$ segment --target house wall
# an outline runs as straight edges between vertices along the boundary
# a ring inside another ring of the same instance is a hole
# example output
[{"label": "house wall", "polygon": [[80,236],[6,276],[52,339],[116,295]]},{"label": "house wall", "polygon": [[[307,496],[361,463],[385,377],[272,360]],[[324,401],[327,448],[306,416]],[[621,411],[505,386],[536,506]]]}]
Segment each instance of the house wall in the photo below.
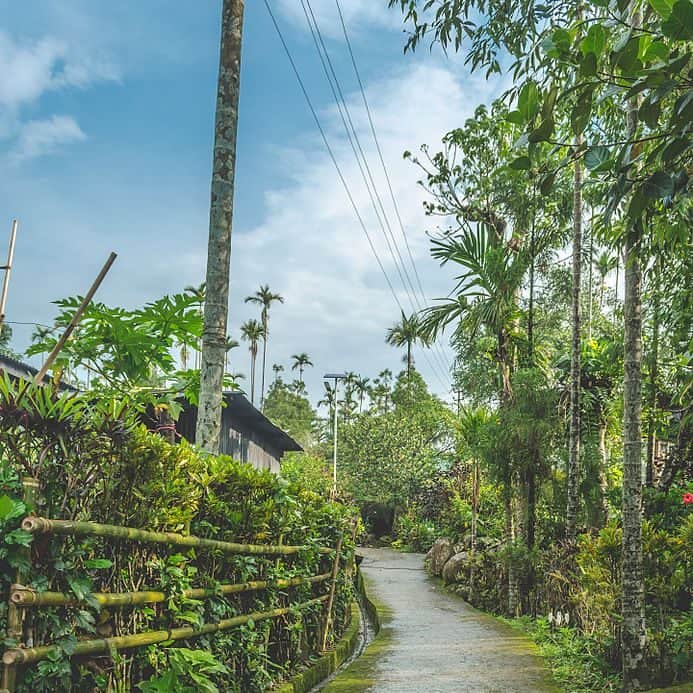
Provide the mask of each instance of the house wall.
[{"label": "house wall", "polygon": [[[242,462],[251,463],[256,469],[269,470],[276,474],[280,474],[280,461],[282,453],[262,439],[255,433],[239,422],[233,419],[229,410],[224,408],[222,416],[222,423],[220,435],[220,452]],[[195,441],[195,435],[197,412],[196,408],[187,408],[181,414],[176,425],[179,434],[189,441]]]}]

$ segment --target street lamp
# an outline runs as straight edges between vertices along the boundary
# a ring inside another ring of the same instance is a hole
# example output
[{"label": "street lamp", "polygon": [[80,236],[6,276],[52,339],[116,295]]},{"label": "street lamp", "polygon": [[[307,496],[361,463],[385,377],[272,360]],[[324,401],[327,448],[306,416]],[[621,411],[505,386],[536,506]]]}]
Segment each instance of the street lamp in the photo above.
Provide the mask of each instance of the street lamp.
[{"label": "street lamp", "polygon": [[325,380],[334,380],[334,421],[333,436],[334,440],[333,461],[333,486],[332,493],[334,499],[337,495],[337,433],[338,411],[338,381],[347,378],[346,374],[340,373],[328,373],[323,376]]}]

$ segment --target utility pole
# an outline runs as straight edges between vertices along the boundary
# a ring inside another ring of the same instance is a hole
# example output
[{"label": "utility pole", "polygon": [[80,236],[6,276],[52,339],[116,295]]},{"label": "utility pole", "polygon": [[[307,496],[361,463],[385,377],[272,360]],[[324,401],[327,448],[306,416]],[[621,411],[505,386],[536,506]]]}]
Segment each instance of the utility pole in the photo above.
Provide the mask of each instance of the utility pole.
[{"label": "utility pole", "polygon": [[338,447],[337,443],[338,417],[338,381],[346,378],[346,374],[340,373],[338,374],[330,373],[323,376],[325,380],[334,380],[334,411],[333,434],[333,479],[332,498],[336,500],[337,494],[337,453]]},{"label": "utility pole", "polygon": [[8,258],[6,266],[0,268],[5,270],[5,274],[2,287],[2,291],[0,295],[0,331],[4,323],[7,297],[10,277],[13,261],[16,238],[18,227],[18,221],[15,219],[12,224],[12,228],[10,236]]},{"label": "utility pole", "polygon": [[232,226],[241,60],[244,0],[223,0],[220,55],[217,96],[207,264],[206,273],[206,298],[204,310],[200,374],[200,390],[196,436],[198,446],[214,455],[219,452],[227,330]]}]

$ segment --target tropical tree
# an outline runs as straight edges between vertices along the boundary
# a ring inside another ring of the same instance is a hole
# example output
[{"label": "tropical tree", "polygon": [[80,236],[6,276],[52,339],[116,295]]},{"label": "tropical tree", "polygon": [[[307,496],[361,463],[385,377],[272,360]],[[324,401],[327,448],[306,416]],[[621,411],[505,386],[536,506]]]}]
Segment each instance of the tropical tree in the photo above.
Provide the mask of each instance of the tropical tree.
[{"label": "tropical tree", "polygon": [[425,346],[429,343],[421,331],[419,318],[416,313],[408,316],[402,311],[400,321],[387,330],[386,343],[392,346],[399,348],[406,347],[406,355],[404,360],[406,364],[408,379],[411,375],[411,372],[414,366],[413,351],[413,346],[418,342]]},{"label": "tropical tree", "polygon": [[256,365],[260,340],[264,339],[264,328],[262,324],[256,320],[251,319],[241,325],[241,338],[249,343],[249,349],[251,357],[251,404],[255,402]]},{"label": "tropical tree", "polygon": [[275,379],[275,384],[279,379],[280,381],[281,376],[280,374],[285,370],[284,366],[280,364],[273,364],[272,369],[274,373]]},{"label": "tropical tree", "polygon": [[225,367],[227,372],[229,368],[229,362],[230,352],[234,349],[240,346],[239,342],[229,336],[227,336],[225,348],[226,350],[226,356]]},{"label": "tropical tree", "polygon": [[307,353],[304,352],[299,354],[293,355],[290,357],[293,359],[292,370],[299,370],[299,380],[302,384],[304,382],[303,377],[303,373],[305,368],[309,366],[311,367],[314,365]]},{"label": "tropical tree", "polygon": [[364,401],[365,396],[369,393],[370,380],[366,377],[358,376],[354,382],[354,386],[359,398],[359,413],[362,413],[363,409]]},{"label": "tropical tree", "polygon": [[261,306],[261,323],[263,327],[263,345],[262,366],[261,387],[260,402],[262,408],[264,400],[267,347],[267,343],[269,332],[269,312],[272,304],[276,302],[284,303],[284,299],[279,293],[273,293],[268,285],[261,285],[259,289],[253,295],[246,297],[245,302],[257,304]]}]

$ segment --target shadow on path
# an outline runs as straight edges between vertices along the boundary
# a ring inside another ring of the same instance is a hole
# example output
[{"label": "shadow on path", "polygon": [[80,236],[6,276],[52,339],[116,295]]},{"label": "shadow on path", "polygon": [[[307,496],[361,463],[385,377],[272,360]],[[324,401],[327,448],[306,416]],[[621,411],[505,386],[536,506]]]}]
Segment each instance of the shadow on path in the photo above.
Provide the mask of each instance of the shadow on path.
[{"label": "shadow on path", "polygon": [[369,595],[378,606],[383,621],[380,633],[361,656],[321,690],[330,693],[353,693],[362,691],[424,693],[452,692],[499,693],[543,693],[557,690],[534,644],[520,633],[471,607],[459,598],[449,594],[425,574],[423,567],[423,556],[418,554],[402,554],[386,549],[361,549],[364,559],[361,568],[365,577]]}]

